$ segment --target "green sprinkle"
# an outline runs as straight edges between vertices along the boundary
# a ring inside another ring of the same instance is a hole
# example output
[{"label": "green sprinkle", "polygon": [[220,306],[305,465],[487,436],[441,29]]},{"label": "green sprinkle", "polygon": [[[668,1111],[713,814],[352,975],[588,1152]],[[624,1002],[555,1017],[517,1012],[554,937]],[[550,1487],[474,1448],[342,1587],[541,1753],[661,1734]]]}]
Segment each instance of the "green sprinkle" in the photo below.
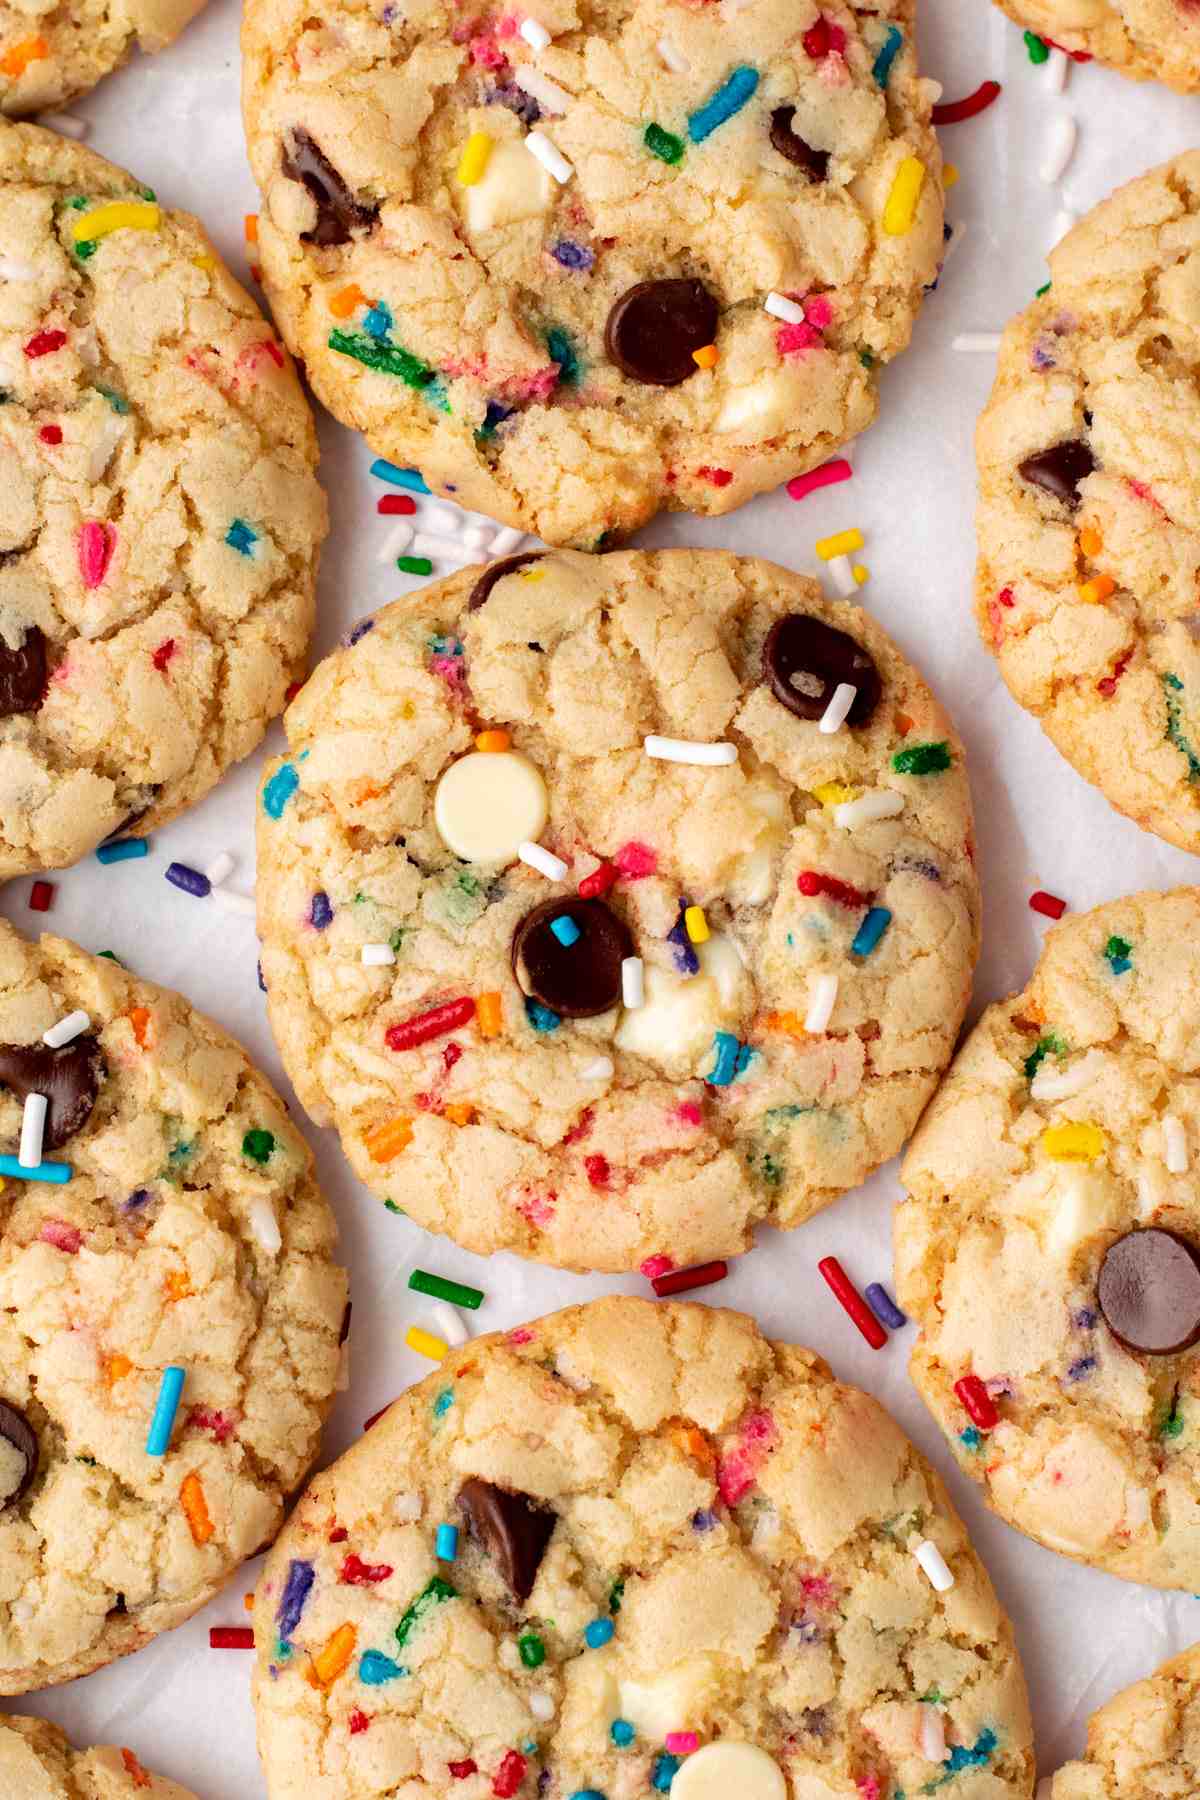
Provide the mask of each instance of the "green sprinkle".
[{"label": "green sprinkle", "polygon": [[260,1165],[267,1163],[276,1146],[276,1140],[270,1131],[260,1128],[254,1128],[245,1133],[242,1143],[242,1154]]},{"label": "green sprinkle", "polygon": [[81,261],[89,260],[95,253],[99,247],[99,239],[77,241],[73,247],[76,258]]},{"label": "green sprinkle", "polygon": [[405,1216],[404,1211],[401,1207],[389,1199],[385,1199],[383,1203],[386,1209],[399,1216]]},{"label": "green sprinkle", "polygon": [[404,936],[406,935],[405,928],[397,928],[391,934],[389,938],[389,946],[393,953],[399,952],[401,948]]},{"label": "green sprinkle", "polygon": [[401,1647],[405,1646],[426,1614],[438,1604],[456,1596],[456,1588],[440,1576],[435,1575],[405,1611],[395,1631],[396,1640]]},{"label": "green sprinkle", "polygon": [[897,773],[921,776],[945,771],[951,767],[952,758],[947,741],[916,744],[897,752],[892,758],[892,768]]},{"label": "green sprinkle", "polygon": [[1051,282],[1048,281],[1035,291],[1035,297],[1042,297],[1051,290]]},{"label": "green sprinkle", "polygon": [[1132,966],[1131,955],[1133,946],[1130,942],[1117,935],[1112,935],[1107,942],[1103,954],[1109,964],[1113,974],[1118,975],[1128,972]]},{"label": "green sprinkle", "polygon": [[1047,45],[1041,38],[1031,31],[1026,30],[1024,34],[1024,39],[1027,49],[1030,62],[1036,66],[1043,64],[1049,59],[1049,49]]},{"label": "green sprinkle", "polygon": [[429,387],[437,378],[435,370],[401,347],[385,343],[364,333],[354,333],[334,328],[327,341],[328,347],[361,363],[368,368],[397,377],[407,385],[419,389]]},{"label": "green sprinkle", "polygon": [[138,190],[142,198],[148,202],[154,203],[157,198],[155,190],[148,187],[143,187]]},{"label": "green sprinkle", "polygon": [[527,1633],[518,1638],[518,1647],[522,1663],[526,1668],[535,1669],[544,1664],[546,1653],[544,1643],[540,1637],[533,1633]]},{"label": "green sprinkle", "polygon": [[860,363],[865,369],[870,369],[874,366],[875,360],[873,354],[869,351],[864,349],[859,352],[859,357]]},{"label": "green sprinkle", "polygon": [[668,132],[654,121],[645,128],[643,142],[650,153],[668,165],[677,165],[683,158],[685,147],[682,139]]},{"label": "green sprinkle", "polygon": [[88,203],[87,198],[80,196],[73,196],[68,200],[67,205],[70,209],[81,211],[87,207]]},{"label": "green sprinkle", "polygon": [[1026,1080],[1031,1082],[1047,1055],[1062,1057],[1067,1053],[1067,1046],[1061,1038],[1054,1034],[1049,1034],[1039,1039],[1033,1051],[1024,1059],[1023,1068]]},{"label": "green sprinkle", "polygon": [[482,1291],[415,1268],[409,1276],[408,1289],[472,1310],[478,1310],[484,1297]]},{"label": "green sprinkle", "polygon": [[1178,1409],[1178,1399],[1176,1398],[1169,1413],[1165,1417],[1159,1429],[1159,1435],[1165,1438],[1175,1439],[1181,1436],[1184,1428],[1184,1422],[1182,1414]]},{"label": "green sprinkle", "polygon": [[98,953],[101,958],[111,960],[120,967],[124,966],[121,962],[120,958],[109,948]]},{"label": "green sprinkle", "polygon": [[1176,695],[1183,691],[1183,684],[1177,676],[1168,672],[1162,678],[1164,688],[1168,718],[1166,737],[1186,759],[1188,767],[1188,780],[1193,781],[1200,777],[1200,759],[1183,731],[1181,707]]},{"label": "green sprinkle", "polygon": [[102,395],[114,411],[120,415],[127,415],[131,409],[128,400],[111,389],[97,384],[96,391]]},{"label": "green sprinkle", "polygon": [[626,1582],[622,1579],[615,1582],[610,1591],[608,1604],[610,1613],[615,1615],[620,1613]]},{"label": "green sprinkle", "polygon": [[432,561],[428,558],[423,557],[401,556],[397,558],[397,567],[402,573],[424,576],[429,576],[432,572]]}]

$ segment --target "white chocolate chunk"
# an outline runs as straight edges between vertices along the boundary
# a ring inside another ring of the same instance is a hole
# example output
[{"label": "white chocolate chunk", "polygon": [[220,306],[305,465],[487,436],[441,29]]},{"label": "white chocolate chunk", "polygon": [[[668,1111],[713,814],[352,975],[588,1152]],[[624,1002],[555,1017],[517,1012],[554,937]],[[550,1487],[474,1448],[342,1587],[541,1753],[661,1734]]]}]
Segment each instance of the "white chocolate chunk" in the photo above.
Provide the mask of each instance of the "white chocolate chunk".
[{"label": "white chocolate chunk", "polygon": [[738,441],[753,442],[793,428],[805,405],[806,390],[801,376],[792,368],[785,366],[761,376],[751,382],[732,386],[723,398],[713,429]]},{"label": "white chocolate chunk", "polygon": [[746,968],[731,938],[718,932],[694,948],[701,968],[691,977],[650,964],[644,970],[644,1001],[637,1009],[623,1011],[613,1040],[619,1049],[648,1058],[676,1077],[698,1072],[700,1063],[710,1057],[715,1031],[736,1028],[752,1004],[752,992]]},{"label": "white chocolate chunk", "polygon": [[515,140],[495,143],[481,180],[459,191],[469,233],[478,233],[537,217],[550,209],[557,185],[551,176],[526,150],[523,142]]},{"label": "white chocolate chunk", "polygon": [[441,778],[435,794],[434,819],[439,836],[454,854],[470,862],[497,863],[512,861],[523,843],[537,840],[548,818],[548,797],[543,777],[534,764],[516,751],[497,752],[471,752],[450,765]]},{"label": "white chocolate chunk", "polygon": [[751,1744],[733,1741],[724,1741],[707,1745],[683,1761],[672,1783],[673,1800],[742,1800],[787,1800],[787,1785],[778,1764],[766,1752]]},{"label": "white chocolate chunk", "polygon": [[697,1655],[675,1665],[665,1673],[645,1682],[625,1678],[619,1681],[619,1716],[633,1724],[640,1738],[648,1742],[663,1742],[669,1732],[700,1728],[719,1693],[718,1673],[713,1657]]}]

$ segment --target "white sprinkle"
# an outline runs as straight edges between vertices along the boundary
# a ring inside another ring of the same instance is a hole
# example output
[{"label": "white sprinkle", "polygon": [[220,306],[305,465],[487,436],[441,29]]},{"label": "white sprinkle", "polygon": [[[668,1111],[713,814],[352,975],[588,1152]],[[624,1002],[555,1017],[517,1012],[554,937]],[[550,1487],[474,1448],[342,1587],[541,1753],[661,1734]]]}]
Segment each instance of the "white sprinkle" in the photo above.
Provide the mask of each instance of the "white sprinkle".
[{"label": "white sprinkle", "polygon": [[1060,94],[1065,90],[1071,60],[1063,50],[1055,47],[1050,50],[1044,74],[1045,83],[1049,93]]},{"label": "white sprinkle", "polygon": [[394,1516],[402,1522],[409,1523],[420,1519],[423,1509],[422,1501],[416,1493],[402,1493],[395,1495],[392,1505]]},{"label": "white sprinkle", "polygon": [[664,65],[673,72],[680,73],[688,72],[690,68],[689,62],[669,39],[663,38],[657,41],[656,49]]},{"label": "white sprinkle", "polygon": [[653,759],[707,766],[727,766],[738,762],[738,751],[734,744],[726,742],[707,743],[680,740],[651,734],[644,739],[644,752]]},{"label": "white sprinkle", "polygon": [[19,1164],[24,1167],[36,1168],[42,1161],[43,1139],[48,1102],[46,1096],[39,1093],[29,1093],[25,1099],[23,1112],[18,1159]]},{"label": "white sprinkle", "polygon": [[223,886],[213,889],[212,896],[224,909],[253,918],[256,914],[255,897]]},{"label": "white sprinkle", "polygon": [[938,1548],[932,1541],[925,1539],[916,1546],[913,1553],[918,1563],[937,1592],[945,1592],[954,1586],[955,1578]]},{"label": "white sprinkle", "polygon": [[547,48],[552,40],[550,32],[537,20],[532,18],[525,18],[520,27],[520,35],[531,47],[534,51],[539,53]]},{"label": "white sprinkle", "polygon": [[1042,181],[1048,185],[1054,185],[1061,179],[1074,153],[1078,136],[1078,126],[1075,117],[1064,110],[1059,112],[1053,121],[1040,171]]},{"label": "white sprinkle", "polygon": [[259,1195],[249,1201],[248,1214],[250,1225],[256,1239],[269,1256],[276,1256],[282,1247],[282,1239],[273,1204],[265,1196]]},{"label": "white sprinkle", "polygon": [[1167,1171],[1173,1174],[1181,1174],[1187,1172],[1189,1165],[1189,1155],[1186,1131],[1183,1122],[1174,1114],[1165,1114],[1162,1120],[1162,1125]]},{"label": "white sprinkle", "polygon": [[464,522],[463,514],[455,508],[441,504],[424,506],[420,512],[418,522],[420,527],[441,536],[451,537],[457,539],[461,534],[461,529]]},{"label": "white sprinkle", "polygon": [[944,1760],[946,1752],[946,1740],[944,1716],[935,1705],[925,1704],[922,1708],[921,1731],[921,1742],[922,1754],[929,1763],[939,1764]]},{"label": "white sprinkle", "polygon": [[527,841],[520,845],[517,852],[519,860],[543,875],[551,881],[562,881],[568,873],[568,864],[538,844]]},{"label": "white sprinkle", "polygon": [[229,877],[235,866],[235,859],[229,852],[222,850],[207,866],[204,871],[206,877],[212,887],[218,887]]},{"label": "white sprinkle", "polygon": [[48,1046],[55,1049],[63,1046],[87,1030],[90,1023],[89,1015],[85,1011],[76,1009],[65,1016],[43,1034],[43,1042]]},{"label": "white sprinkle", "polygon": [[455,559],[461,562],[474,561],[474,554],[458,541],[418,530],[411,545],[413,553],[435,560]]},{"label": "white sprinkle", "polygon": [[1092,1083],[1105,1067],[1105,1058],[1092,1049],[1077,1062],[1063,1070],[1053,1065],[1048,1058],[1040,1065],[1030,1085],[1030,1097],[1037,1102],[1061,1100],[1075,1096]]},{"label": "white sprinkle", "polygon": [[819,731],[824,734],[831,735],[837,732],[842,727],[857,696],[857,687],[847,683],[839,683],[826,709],[819,722]]},{"label": "white sprinkle", "polygon": [[89,455],[88,477],[91,482],[98,482],[106,471],[116,449],[126,434],[128,426],[128,417],[109,411],[103,421]]},{"label": "white sprinkle", "polygon": [[513,79],[516,85],[533,97],[546,112],[560,115],[565,114],[573,103],[573,97],[556,83],[534,67],[527,65],[518,65],[513,72]]},{"label": "white sprinkle", "polygon": [[840,597],[847,598],[857,594],[858,584],[854,578],[853,569],[849,556],[844,553],[829,559],[826,565],[827,570]]},{"label": "white sprinkle", "polygon": [[806,1032],[816,1035],[822,1034],[827,1030],[837,999],[839,982],[836,974],[826,973],[818,976],[814,982],[808,1010],[804,1022]]},{"label": "white sprinkle", "polygon": [[91,130],[89,121],[73,115],[62,113],[42,113],[38,118],[38,123],[63,135],[79,140],[86,138]]},{"label": "white sprinkle", "polygon": [[526,135],[525,143],[527,148],[560,186],[569,181],[574,172],[573,167],[548,137],[539,130],[532,130]]},{"label": "white sprinkle", "polygon": [[1002,341],[1000,333],[963,333],[953,338],[951,347],[953,351],[962,353],[994,355],[998,352]]},{"label": "white sprinkle", "polygon": [[394,964],[396,960],[395,952],[388,943],[369,942],[363,944],[361,948],[361,961],[364,966],[382,966]]},{"label": "white sprinkle", "polygon": [[490,533],[486,527],[478,525],[471,525],[464,529],[461,535],[462,543],[474,551],[482,550],[487,543]]},{"label": "white sprinkle", "polygon": [[16,1599],[10,1603],[9,1611],[12,1617],[19,1622],[25,1622],[34,1616],[35,1609],[32,1603],[23,1599]]},{"label": "white sprinkle", "polygon": [[769,291],[763,303],[764,309],[768,314],[790,324],[800,324],[806,319],[803,306],[776,291]]},{"label": "white sprinkle", "polygon": [[381,544],[376,559],[380,564],[389,564],[408,550],[412,543],[414,535],[414,528],[404,520],[397,522],[386,535]]},{"label": "white sprinkle", "polygon": [[905,802],[903,796],[892,790],[872,790],[854,800],[837,805],[833,810],[834,824],[843,829],[853,830],[862,825],[897,815],[903,811]]},{"label": "white sprinkle", "polygon": [[38,271],[35,265],[17,258],[2,256],[0,260],[0,279],[17,282],[29,282],[37,279]]},{"label": "white sprinkle", "polygon": [[499,529],[493,538],[489,547],[489,554],[498,557],[512,554],[525,540],[526,533],[510,526],[506,526]]},{"label": "white sprinkle", "polygon": [[1136,1180],[1139,1217],[1145,1219],[1151,1217],[1158,1209],[1162,1201],[1159,1181],[1151,1170],[1143,1167],[1138,1172]]},{"label": "white sprinkle", "polygon": [[628,1009],[641,1008],[644,1004],[644,964],[640,957],[633,956],[622,959],[621,969],[623,1006]]},{"label": "white sprinkle", "polygon": [[612,1059],[606,1056],[602,1056],[595,1059],[584,1067],[580,1072],[580,1078],[587,1081],[600,1080],[607,1080],[613,1075],[615,1066]]},{"label": "white sprinkle", "polygon": [[432,1317],[437,1328],[436,1334],[453,1346],[460,1346],[468,1341],[470,1333],[459,1311],[445,1302],[437,1302],[431,1309]]},{"label": "white sprinkle", "polygon": [[542,1722],[549,1722],[554,1716],[556,1708],[552,1697],[546,1690],[535,1690],[527,1696],[528,1704],[531,1712],[535,1718]]}]

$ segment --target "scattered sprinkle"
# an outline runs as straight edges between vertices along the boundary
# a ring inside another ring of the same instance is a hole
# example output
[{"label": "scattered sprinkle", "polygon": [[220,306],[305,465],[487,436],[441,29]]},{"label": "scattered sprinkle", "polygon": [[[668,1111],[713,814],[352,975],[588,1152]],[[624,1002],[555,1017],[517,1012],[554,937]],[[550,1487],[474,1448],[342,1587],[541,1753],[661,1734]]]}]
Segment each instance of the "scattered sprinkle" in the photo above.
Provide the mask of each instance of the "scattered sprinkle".
[{"label": "scattered sprinkle", "polygon": [[898,1330],[907,1324],[907,1317],[896,1304],[881,1283],[875,1282],[868,1285],[864,1291],[866,1299],[883,1325],[890,1330]]},{"label": "scattered sprinkle", "polygon": [[1067,902],[1059,897],[1038,889],[1029,897],[1029,907],[1036,912],[1056,920],[1060,919],[1067,909]]},{"label": "scattered sprinkle", "polygon": [[871,1348],[878,1350],[887,1343],[887,1334],[866,1304],[836,1257],[830,1256],[818,1261],[818,1270],[838,1301]]},{"label": "scattered sprinkle", "polygon": [[688,116],[688,134],[692,142],[698,144],[745,106],[758,88],[760,77],[758,70],[748,65],[741,65],[733,71],[702,106]]},{"label": "scattered sprinkle", "polygon": [[407,1330],[404,1341],[407,1347],[434,1362],[441,1362],[448,1352],[447,1342],[416,1326],[412,1326]]},{"label": "scattered sprinkle", "polygon": [[728,1274],[728,1263],[724,1260],[715,1260],[689,1269],[673,1270],[654,1276],[651,1282],[657,1297],[668,1297],[717,1283],[725,1279]]}]

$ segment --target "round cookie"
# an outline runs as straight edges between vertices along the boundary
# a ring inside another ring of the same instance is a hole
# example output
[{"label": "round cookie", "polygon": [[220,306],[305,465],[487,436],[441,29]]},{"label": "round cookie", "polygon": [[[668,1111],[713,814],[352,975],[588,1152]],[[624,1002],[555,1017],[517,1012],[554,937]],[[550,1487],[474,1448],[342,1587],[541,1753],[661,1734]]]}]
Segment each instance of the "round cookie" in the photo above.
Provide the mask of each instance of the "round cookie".
[{"label": "round cookie", "polygon": [[[315,1121],[336,1124],[357,1175],[391,1207],[483,1254],[504,1248],[567,1268],[659,1271],[746,1249],[757,1221],[792,1228],[899,1150],[952,1052],[977,950],[978,897],[963,749],[944,711],[867,612],[823,597],[814,582],[763,561],[708,551],[609,554],[531,554],[430,585],[362,622],[314,674],[286,714],[290,753],[267,768],[258,817],[259,921],[271,1023],[293,1082]],[[826,732],[820,719],[841,688],[854,693],[847,723]]]},{"label": "round cookie", "polygon": [[1200,90],[1200,18],[1191,0],[996,0],[1003,10],[1020,25],[1041,35],[1067,51],[1093,57],[1136,79],[1156,79],[1181,92]]},{"label": "round cookie", "polygon": [[899,1303],[921,1326],[911,1373],[964,1471],[982,1483],[991,1506],[1009,1523],[1053,1549],[1131,1580],[1193,1590],[1200,1584],[1200,1220],[1195,1181],[1200,1138],[1200,889],[1132,896],[1067,920],[1048,934],[1041,960],[1025,991],[989,1008],[961,1050],[917,1130],[901,1171],[910,1198],[895,1214]]},{"label": "round cookie", "polygon": [[6,476],[0,496],[0,877],[72,863],[111,833],[150,831],[205,794],[229,765],[255,748],[302,667],[312,621],[317,553],[327,525],[313,424],[292,366],[253,303],[219,262],[197,221],[161,207],[134,179],[84,148],[35,126],[0,125],[0,446]]},{"label": "round cookie", "polygon": [[250,0],[244,23],[244,101],[251,162],[264,198],[258,240],[274,315],[325,404],[387,457],[418,467],[433,490],[555,543],[600,549],[666,507],[719,514],[828,458],[875,417],[878,368],[903,348],[942,251],[941,157],[929,121],[936,88],[916,75],[915,0],[880,0],[867,11],[826,0],[756,0],[706,8],[644,0],[614,10],[568,0],[538,0],[533,13],[447,4],[336,6],[317,23],[300,0]]},{"label": "round cookie", "polygon": [[1089,1719],[1086,1756],[1063,1766],[1045,1785],[1045,1800],[1163,1800],[1164,1796],[1195,1794],[1200,1783],[1200,1762],[1195,1747],[1200,1726],[1200,1646],[1195,1646],[1116,1696]]},{"label": "round cookie", "polygon": [[206,0],[125,0],[117,7],[94,0],[39,0],[33,5],[4,0],[0,7],[0,113],[19,116],[61,105],[84,94],[128,59],[135,48],[151,54],[168,46],[201,10]]},{"label": "round cookie", "polygon": [[270,1555],[254,1597],[259,1745],[271,1800],[365,1800],[368,1795],[634,1800],[670,1789],[673,1800],[896,1800],[950,1783],[960,1800],[1029,1799],[1033,1785],[1032,1729],[1012,1631],[939,1479],[873,1398],[839,1383],[811,1351],[766,1341],[750,1318],[716,1309],[611,1297],[452,1350],[440,1369],[399,1398],[353,1449],[311,1483]]},{"label": "round cookie", "polygon": [[[336,1228],[314,1178],[311,1154],[277,1096],[237,1044],[180,998],[54,937],[31,946],[0,922],[0,1420],[0,1693],[19,1693],[77,1677],[141,1646],[204,1606],[242,1562],[268,1542],[313,1458],[338,1374],[346,1282],[332,1258]],[[48,1096],[40,1176],[25,1180],[14,1165],[28,1093]],[[169,1367],[186,1374],[167,1453],[149,1455],[147,1432]],[[81,1010],[69,1043],[47,1047],[43,1034]]]},{"label": "round cookie", "polygon": [[150,1773],[129,1748],[99,1747],[78,1753],[58,1728],[42,1718],[0,1714],[0,1789],[8,1800],[135,1800],[142,1794],[150,1800],[195,1800],[194,1796],[176,1783]]},{"label": "round cookie", "polygon": [[1139,824],[1185,849],[1200,851],[1200,642],[1196,634],[1195,591],[1200,565],[1200,499],[1191,458],[1200,417],[1200,152],[1190,152],[1126,185],[1100,204],[1050,254],[1051,284],[1005,331],[995,386],[976,433],[980,481],[977,605],[980,628],[1010,690],[1078,771]]}]

